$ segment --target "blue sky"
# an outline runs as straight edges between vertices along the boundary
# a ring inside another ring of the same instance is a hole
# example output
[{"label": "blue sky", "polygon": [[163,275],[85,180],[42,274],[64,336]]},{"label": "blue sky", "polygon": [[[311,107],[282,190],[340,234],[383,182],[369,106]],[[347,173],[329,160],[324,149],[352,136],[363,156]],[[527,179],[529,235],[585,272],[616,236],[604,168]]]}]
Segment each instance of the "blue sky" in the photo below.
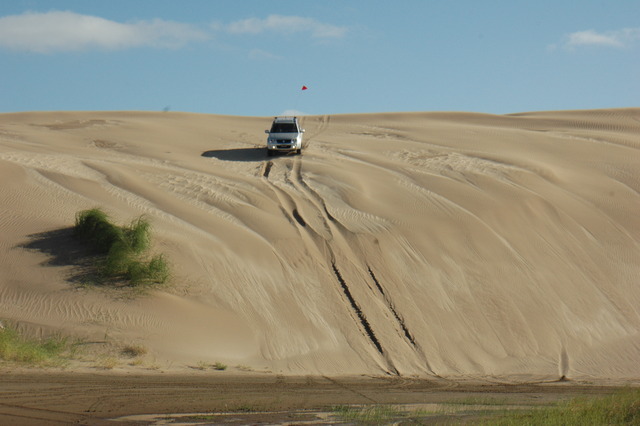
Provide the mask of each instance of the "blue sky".
[{"label": "blue sky", "polygon": [[283,1],[247,0],[109,0],[13,0],[0,2],[0,112],[47,110],[164,110],[251,116],[270,116],[293,110],[309,114],[326,114],[407,111],[470,111],[499,114],[532,111],[640,106],[640,1],[553,0],[525,1],[508,0],[390,1],[364,0]]}]

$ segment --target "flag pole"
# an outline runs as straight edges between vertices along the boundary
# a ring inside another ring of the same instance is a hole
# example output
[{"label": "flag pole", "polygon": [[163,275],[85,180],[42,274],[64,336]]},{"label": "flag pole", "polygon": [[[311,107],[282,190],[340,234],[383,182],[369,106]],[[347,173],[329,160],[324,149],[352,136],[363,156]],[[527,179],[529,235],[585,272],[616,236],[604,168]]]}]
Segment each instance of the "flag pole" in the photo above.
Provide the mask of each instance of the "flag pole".
[{"label": "flag pole", "polygon": [[296,99],[294,103],[294,111],[297,111],[299,103],[299,100],[302,92],[308,90],[308,88],[306,85],[302,85],[302,86],[296,97]]}]

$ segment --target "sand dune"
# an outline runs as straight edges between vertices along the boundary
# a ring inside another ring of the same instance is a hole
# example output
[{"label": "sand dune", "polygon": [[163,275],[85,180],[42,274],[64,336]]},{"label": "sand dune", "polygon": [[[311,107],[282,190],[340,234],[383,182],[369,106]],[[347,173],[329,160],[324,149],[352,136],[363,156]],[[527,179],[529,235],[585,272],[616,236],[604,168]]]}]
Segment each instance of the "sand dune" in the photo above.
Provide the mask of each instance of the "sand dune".
[{"label": "sand dune", "polygon": [[[34,333],[58,332],[90,339],[109,338],[143,344],[158,358],[175,367],[213,360],[286,374],[383,374],[456,376],[640,378],[640,109],[529,113],[500,116],[465,113],[403,113],[303,117],[306,138],[302,156],[267,157],[262,145],[271,119],[175,113],[113,112],[54,112],[0,114],[0,317]],[[76,211],[97,206],[105,209],[117,222],[126,222],[144,213],[154,225],[155,251],[166,253],[174,271],[171,286],[140,297],[123,299],[111,292],[82,287],[83,272],[71,261],[80,248],[70,233]]]}]

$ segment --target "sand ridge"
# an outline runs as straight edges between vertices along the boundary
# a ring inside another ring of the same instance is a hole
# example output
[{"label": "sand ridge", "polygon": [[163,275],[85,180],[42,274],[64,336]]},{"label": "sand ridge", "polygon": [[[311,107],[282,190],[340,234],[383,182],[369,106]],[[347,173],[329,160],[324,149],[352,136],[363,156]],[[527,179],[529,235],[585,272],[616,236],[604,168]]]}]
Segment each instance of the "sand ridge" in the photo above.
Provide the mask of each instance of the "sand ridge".
[{"label": "sand ridge", "polygon": [[[88,338],[103,336],[145,344],[157,357],[178,365],[213,359],[286,374],[394,374],[418,376],[485,376],[528,375],[609,378],[639,376],[640,328],[638,277],[640,273],[640,109],[524,113],[500,116],[469,113],[403,113],[308,116],[301,119],[306,131],[302,156],[266,157],[263,138],[271,118],[147,112],[37,112],[0,115],[0,226],[1,230],[0,315],[35,333],[59,331]],[[78,210],[100,206],[120,222],[145,214],[153,224],[156,250],[165,253],[173,266],[173,286],[130,300],[122,300],[109,293],[78,288],[84,276],[69,260],[78,248],[69,231]]]}]

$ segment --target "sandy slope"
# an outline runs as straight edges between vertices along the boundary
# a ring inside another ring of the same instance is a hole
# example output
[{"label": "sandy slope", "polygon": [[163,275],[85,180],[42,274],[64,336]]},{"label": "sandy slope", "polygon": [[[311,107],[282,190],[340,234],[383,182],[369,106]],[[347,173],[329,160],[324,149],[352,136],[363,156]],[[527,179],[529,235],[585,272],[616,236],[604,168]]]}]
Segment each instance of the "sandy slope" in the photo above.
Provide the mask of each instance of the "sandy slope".
[{"label": "sandy slope", "polygon": [[[267,157],[262,148],[270,119],[171,113],[111,112],[63,112],[0,114],[0,316],[34,332],[61,331],[89,339],[109,338],[144,344],[156,356],[175,366],[215,360],[285,373],[323,374],[354,373],[457,376],[640,377],[640,109],[535,113],[501,116],[461,113],[410,113],[304,117],[306,145],[301,156]],[[173,288],[124,301],[108,292],[79,288],[84,273],[75,263],[80,248],[68,232],[77,210],[100,206],[121,223],[145,213],[155,227],[155,250],[166,253],[174,268]]]}]

